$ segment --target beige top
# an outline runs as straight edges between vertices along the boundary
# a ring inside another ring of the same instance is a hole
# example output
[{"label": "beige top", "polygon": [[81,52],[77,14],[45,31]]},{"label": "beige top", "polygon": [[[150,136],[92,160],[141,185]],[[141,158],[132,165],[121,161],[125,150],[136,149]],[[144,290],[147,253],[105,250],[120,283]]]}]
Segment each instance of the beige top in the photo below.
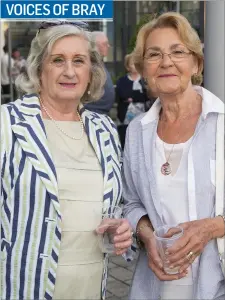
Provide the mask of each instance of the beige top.
[{"label": "beige top", "polygon": [[[56,281],[55,290],[53,299],[101,299],[101,283],[103,268],[103,254],[98,245],[98,241],[94,231],[101,221],[101,214],[103,202],[103,177],[101,167],[95,153],[90,144],[86,134],[79,140],[74,140],[68,137],[57,129],[55,124],[49,120],[44,120],[47,135],[50,148],[56,168],[58,180],[60,209],[62,214],[62,237]],[[67,134],[80,138],[81,130],[80,122],[76,122],[59,121],[58,124]]]}]

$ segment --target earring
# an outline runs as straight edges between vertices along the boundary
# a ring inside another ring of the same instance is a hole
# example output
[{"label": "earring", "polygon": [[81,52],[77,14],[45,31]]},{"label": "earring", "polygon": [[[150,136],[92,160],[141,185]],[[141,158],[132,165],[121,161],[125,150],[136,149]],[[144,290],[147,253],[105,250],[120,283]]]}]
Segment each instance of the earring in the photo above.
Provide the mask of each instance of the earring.
[{"label": "earring", "polygon": [[89,89],[87,92],[87,93],[89,96],[91,92],[90,91]]}]

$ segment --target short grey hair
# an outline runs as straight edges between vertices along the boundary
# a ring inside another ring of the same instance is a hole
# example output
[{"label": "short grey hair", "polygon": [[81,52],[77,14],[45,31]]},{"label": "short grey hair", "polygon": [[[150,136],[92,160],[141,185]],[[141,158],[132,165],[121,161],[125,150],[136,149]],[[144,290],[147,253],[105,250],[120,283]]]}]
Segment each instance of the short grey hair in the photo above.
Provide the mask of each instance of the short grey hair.
[{"label": "short grey hair", "polygon": [[106,74],[103,63],[102,59],[97,50],[96,45],[92,33],[81,28],[73,25],[66,24],[64,25],[55,26],[47,29],[40,29],[40,30],[32,41],[29,53],[27,60],[27,68],[26,72],[19,75],[16,80],[16,85],[19,91],[26,94],[35,93],[39,93],[41,89],[41,85],[40,78],[42,68],[42,64],[45,58],[51,50],[54,44],[57,40],[67,36],[79,36],[83,38],[88,41],[89,45],[89,51],[91,63],[91,79],[87,89],[81,99],[81,103],[86,103],[99,100],[103,94],[104,90],[103,89],[106,79]]}]

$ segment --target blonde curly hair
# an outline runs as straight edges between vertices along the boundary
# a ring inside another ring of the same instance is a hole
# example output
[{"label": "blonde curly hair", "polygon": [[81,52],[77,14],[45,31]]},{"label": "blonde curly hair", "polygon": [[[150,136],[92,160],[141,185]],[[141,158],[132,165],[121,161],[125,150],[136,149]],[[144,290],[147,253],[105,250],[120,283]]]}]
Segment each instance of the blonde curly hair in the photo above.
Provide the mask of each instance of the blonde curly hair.
[{"label": "blonde curly hair", "polygon": [[192,76],[192,84],[197,85],[201,85],[203,78],[202,73],[203,69],[204,59],[203,51],[201,41],[197,33],[191,26],[187,19],[182,15],[178,13],[174,12],[167,12],[152,20],[147,23],[143,26],[141,28],[138,33],[135,48],[133,52],[133,57],[135,66],[139,73],[143,75],[145,44],[147,39],[149,35],[153,30],[161,28],[172,28],[177,31],[179,36],[182,41],[186,46],[193,54],[193,56],[197,59],[198,67],[198,73]]}]

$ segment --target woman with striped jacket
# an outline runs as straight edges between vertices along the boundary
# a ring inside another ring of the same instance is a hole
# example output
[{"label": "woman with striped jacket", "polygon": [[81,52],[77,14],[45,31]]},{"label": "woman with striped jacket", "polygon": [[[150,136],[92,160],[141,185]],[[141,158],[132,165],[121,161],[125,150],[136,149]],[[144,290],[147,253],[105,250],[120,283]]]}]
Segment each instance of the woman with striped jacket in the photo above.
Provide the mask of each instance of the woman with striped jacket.
[{"label": "woman with striped jacket", "polygon": [[[102,221],[102,212],[112,211],[121,199],[120,148],[116,129],[109,117],[86,111],[81,103],[100,99],[105,79],[104,68],[99,55],[95,50],[95,46],[91,39],[91,34],[85,28],[85,23],[58,22],[54,23],[43,22],[32,43],[27,63],[27,74],[18,78],[17,85],[24,94],[23,98],[2,106],[1,115],[1,258],[1,299],[104,299],[106,280],[107,256],[103,254],[99,247],[95,230]],[[131,231],[129,223],[121,218],[114,237],[115,254],[119,255],[124,254],[131,244]]]}]

